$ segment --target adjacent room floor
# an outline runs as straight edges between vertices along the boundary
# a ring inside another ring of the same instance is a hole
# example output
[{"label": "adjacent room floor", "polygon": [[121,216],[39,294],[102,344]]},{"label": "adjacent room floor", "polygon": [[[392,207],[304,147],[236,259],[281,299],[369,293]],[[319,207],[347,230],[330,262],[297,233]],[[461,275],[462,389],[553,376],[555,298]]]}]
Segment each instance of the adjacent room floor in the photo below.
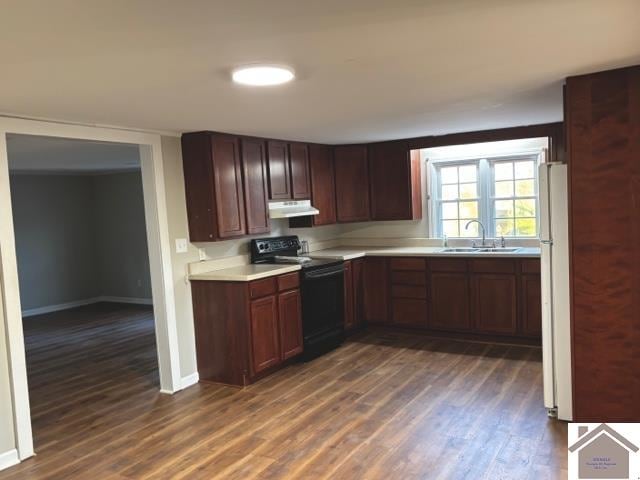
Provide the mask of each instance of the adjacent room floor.
[{"label": "adjacent room floor", "polygon": [[317,479],[527,479],[566,478],[566,424],[548,419],[542,404],[541,352],[539,348],[471,343],[371,330],[347,342],[343,347],[310,363],[293,365],[244,390],[216,385],[198,385],[172,396],[159,394],[152,313],[149,307],[102,304],[25,320],[25,328],[35,441],[37,456],[14,468],[0,473],[0,479],[62,478],[67,479],[213,479]]}]

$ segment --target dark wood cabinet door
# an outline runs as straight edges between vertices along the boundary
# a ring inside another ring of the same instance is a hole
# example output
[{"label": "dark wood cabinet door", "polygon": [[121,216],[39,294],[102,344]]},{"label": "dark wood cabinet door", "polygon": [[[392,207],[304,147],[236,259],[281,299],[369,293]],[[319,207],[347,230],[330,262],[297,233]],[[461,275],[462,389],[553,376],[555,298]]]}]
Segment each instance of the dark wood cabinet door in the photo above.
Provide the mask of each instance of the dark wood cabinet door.
[{"label": "dark wood cabinet door", "polygon": [[517,328],[516,276],[509,274],[498,274],[483,273],[479,274],[472,274],[471,281],[475,329],[482,333],[492,333],[508,335],[515,335]]},{"label": "dark wood cabinet door", "polygon": [[471,329],[471,324],[469,304],[469,282],[467,273],[443,272],[432,272],[430,276],[431,306],[431,313],[428,324],[430,328],[438,329],[462,331],[467,331]]},{"label": "dark wood cabinet door", "polygon": [[402,298],[394,297],[392,300],[392,305],[391,320],[394,325],[417,328],[427,328],[427,303],[424,299],[408,298]]},{"label": "dark wood cabinet door", "polygon": [[189,237],[192,242],[208,242],[217,240],[217,226],[214,191],[212,152],[210,134],[206,133],[190,133],[182,136],[182,147],[183,169],[189,232]]},{"label": "dark wood cabinet door", "polygon": [[345,261],[344,264],[344,326],[346,330],[350,330],[354,328],[355,324],[354,315],[354,297],[352,261]]},{"label": "dark wood cabinet door", "polygon": [[287,200],[292,198],[291,189],[290,167],[288,146],[286,142],[270,140],[267,143],[267,150],[269,181],[269,190],[270,194],[269,198],[275,200]]},{"label": "dark wood cabinet door", "polygon": [[265,150],[265,140],[249,138],[244,138],[241,140],[242,162],[244,177],[244,187],[247,233],[252,234],[266,233],[270,231],[270,221],[268,211],[268,171]]},{"label": "dark wood cabinet door", "polygon": [[272,295],[260,299],[251,301],[250,311],[251,327],[251,338],[253,374],[256,374],[266,369],[279,363],[281,358],[280,345],[279,339],[280,335],[278,324],[278,299],[276,295]]},{"label": "dark wood cabinet door", "polygon": [[217,235],[220,239],[237,237],[246,234],[245,220],[244,193],[240,155],[239,137],[228,135],[214,134],[211,138],[211,143],[213,166],[215,200],[217,215]]},{"label": "dark wood cabinet door", "polygon": [[332,151],[329,146],[321,145],[309,145],[309,159],[311,182],[311,191],[312,205],[319,210],[320,214],[313,216],[313,224],[317,226],[332,224],[336,223],[335,177]]},{"label": "dark wood cabinet door", "polygon": [[369,178],[367,149],[366,145],[351,145],[334,147],[334,158],[337,218],[338,222],[356,222],[370,220]]},{"label": "dark wood cabinet door", "polygon": [[569,203],[571,306],[572,336],[574,421],[635,422],[640,416],[640,66],[567,78],[565,122],[567,126],[569,181]]},{"label": "dark wood cabinet door", "polygon": [[289,143],[291,183],[291,193],[293,199],[311,199],[311,190],[309,166],[309,152],[308,145],[303,143]]},{"label": "dark wood cabinet door", "polygon": [[286,360],[302,353],[303,349],[301,306],[301,298],[300,291],[297,289],[278,294],[279,324],[281,356],[282,360]]},{"label": "dark wood cabinet door", "polygon": [[385,324],[389,323],[389,310],[388,306],[389,286],[389,272],[387,259],[383,257],[370,257],[365,258],[363,279],[364,285],[364,313],[365,321],[374,324]]},{"label": "dark wood cabinet door", "polygon": [[542,333],[541,283],[541,279],[539,275],[532,275],[528,274],[521,276],[520,282],[520,307],[521,331],[522,335],[540,338]]},{"label": "dark wood cabinet door", "polygon": [[360,326],[364,323],[364,258],[358,258],[351,261],[353,297],[353,309],[354,325],[356,328]]},{"label": "dark wood cabinet door", "polygon": [[419,154],[411,156],[407,142],[402,141],[372,144],[369,149],[369,164],[371,207],[371,220],[410,220],[422,218],[422,206],[421,183]]}]

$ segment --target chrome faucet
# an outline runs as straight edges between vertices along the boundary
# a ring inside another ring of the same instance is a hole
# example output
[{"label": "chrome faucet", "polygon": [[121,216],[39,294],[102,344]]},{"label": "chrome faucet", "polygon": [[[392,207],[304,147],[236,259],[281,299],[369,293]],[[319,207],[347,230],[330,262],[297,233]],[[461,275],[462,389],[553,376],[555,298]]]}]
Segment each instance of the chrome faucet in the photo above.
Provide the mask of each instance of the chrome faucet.
[{"label": "chrome faucet", "polygon": [[495,247],[495,240],[493,245],[486,244],[485,228],[482,222],[478,220],[471,220],[465,225],[465,230],[468,230],[469,225],[473,223],[478,223],[480,226],[482,230],[482,242],[480,245],[476,245],[475,241],[472,242],[472,247],[478,247],[482,248],[487,247]]}]

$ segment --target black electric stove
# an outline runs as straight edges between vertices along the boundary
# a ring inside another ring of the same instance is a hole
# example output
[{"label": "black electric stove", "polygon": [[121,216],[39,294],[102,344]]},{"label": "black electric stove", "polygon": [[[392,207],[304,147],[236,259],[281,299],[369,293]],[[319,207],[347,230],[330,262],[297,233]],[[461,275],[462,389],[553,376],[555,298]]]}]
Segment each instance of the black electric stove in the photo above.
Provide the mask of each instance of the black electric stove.
[{"label": "black electric stove", "polygon": [[251,263],[287,264],[299,264],[301,268],[302,317],[304,346],[303,359],[310,360],[340,345],[344,339],[344,268],[342,260],[328,259],[314,259],[298,254],[300,242],[297,236],[284,236],[251,240]]}]

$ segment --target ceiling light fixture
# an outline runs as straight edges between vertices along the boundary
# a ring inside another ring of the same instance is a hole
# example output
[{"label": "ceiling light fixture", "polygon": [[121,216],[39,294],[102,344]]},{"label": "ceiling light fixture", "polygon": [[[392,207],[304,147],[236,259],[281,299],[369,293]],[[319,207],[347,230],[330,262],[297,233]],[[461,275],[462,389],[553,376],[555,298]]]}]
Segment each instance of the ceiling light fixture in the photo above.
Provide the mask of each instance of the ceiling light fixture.
[{"label": "ceiling light fixture", "polygon": [[236,83],[254,86],[269,86],[278,85],[289,82],[295,78],[294,70],[289,67],[277,65],[250,65],[238,68],[232,71],[232,80]]}]

